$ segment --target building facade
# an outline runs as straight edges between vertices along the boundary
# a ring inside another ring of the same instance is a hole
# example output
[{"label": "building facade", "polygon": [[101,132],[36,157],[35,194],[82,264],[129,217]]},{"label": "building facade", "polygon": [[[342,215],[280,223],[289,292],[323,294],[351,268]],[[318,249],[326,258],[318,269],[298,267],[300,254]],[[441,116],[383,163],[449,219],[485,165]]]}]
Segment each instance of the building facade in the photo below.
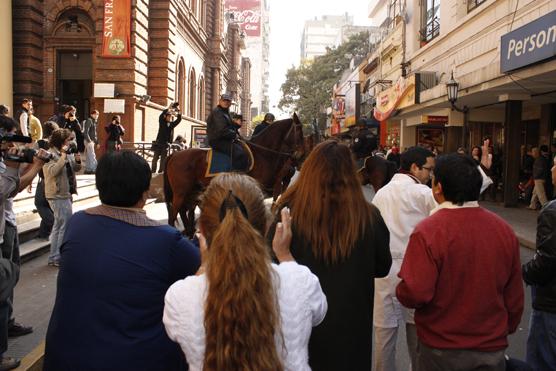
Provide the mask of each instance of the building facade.
[{"label": "building facade", "polygon": [[323,55],[326,53],[327,49],[336,46],[340,35],[344,26],[353,26],[353,17],[347,14],[340,16],[328,15],[322,16],[322,19],[305,20],[301,43],[301,61],[311,60],[317,56]]},{"label": "building facade", "polygon": [[[556,137],[556,98],[554,94],[556,59],[556,2],[548,0],[527,1],[509,0],[433,0],[429,1],[409,0],[373,0],[369,7],[370,17],[391,35],[381,41],[382,56],[371,53],[365,71],[370,73],[367,82],[374,117],[387,129],[388,136],[396,129],[401,148],[417,145],[425,146],[440,152],[453,152],[461,146],[470,152],[472,147],[481,145],[486,138],[490,140],[494,159],[493,176],[499,191],[494,196],[510,207],[517,204],[522,147],[554,144]],[[456,102],[448,102],[446,84],[453,78],[460,88]],[[372,91],[373,75],[380,76],[384,87]],[[392,145],[397,143],[382,140],[383,144]],[[383,70],[385,65],[390,67],[390,73]]]},{"label": "building facade", "polygon": [[[79,119],[85,119],[93,108],[101,112],[101,126],[107,125],[112,115],[119,114],[126,129],[125,142],[150,142],[155,138],[158,127],[158,117],[161,111],[173,102],[179,102],[184,122],[176,128],[175,134],[184,135],[189,143],[204,144],[204,121],[210,111],[217,103],[219,95],[239,80],[239,73],[235,75],[230,71],[239,71],[239,58],[229,58],[239,54],[240,43],[235,43],[225,22],[222,0],[32,0],[13,0],[12,5],[13,33],[13,97],[15,105],[24,98],[32,98],[39,118],[44,121],[59,109],[61,103],[77,106]],[[116,19],[124,20],[121,27],[127,35],[108,47],[118,52],[127,48],[129,56],[106,55],[106,37],[116,30]],[[105,135],[104,130],[98,130],[101,138]]]},{"label": "building facade", "polygon": [[250,77],[251,81],[250,87],[251,101],[251,105],[242,104],[242,113],[244,117],[250,117],[246,124],[251,125],[251,118],[258,115],[262,112],[268,112],[269,106],[269,35],[270,37],[269,9],[268,0],[226,0],[225,3],[227,18],[240,26],[244,36],[245,48],[242,52],[242,56],[249,58],[249,62],[251,67]]}]

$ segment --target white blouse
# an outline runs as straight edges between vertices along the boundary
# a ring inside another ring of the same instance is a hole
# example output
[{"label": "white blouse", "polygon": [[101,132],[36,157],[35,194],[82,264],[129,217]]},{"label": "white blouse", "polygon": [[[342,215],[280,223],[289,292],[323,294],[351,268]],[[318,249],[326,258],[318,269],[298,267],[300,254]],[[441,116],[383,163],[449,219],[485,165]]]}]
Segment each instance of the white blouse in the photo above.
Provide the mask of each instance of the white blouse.
[{"label": "white blouse", "polygon": [[[281,329],[285,347],[279,333],[276,339],[277,352],[281,354],[285,370],[298,371],[310,370],[308,362],[308,345],[312,327],[316,326],[322,322],[327,311],[327,302],[317,277],[306,267],[293,262],[286,262],[279,265],[271,264],[275,272],[275,282],[281,319]],[[205,349],[204,309],[208,286],[205,274],[197,276],[190,276],[173,284],[166,293],[163,320],[168,336],[180,345],[186,357],[191,371],[202,371]]]}]

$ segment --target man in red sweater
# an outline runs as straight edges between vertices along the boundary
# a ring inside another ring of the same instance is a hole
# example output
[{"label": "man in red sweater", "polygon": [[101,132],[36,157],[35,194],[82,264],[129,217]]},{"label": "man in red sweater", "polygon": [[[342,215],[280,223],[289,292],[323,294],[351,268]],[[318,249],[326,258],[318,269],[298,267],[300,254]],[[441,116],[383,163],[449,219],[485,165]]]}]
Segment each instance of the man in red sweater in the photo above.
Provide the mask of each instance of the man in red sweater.
[{"label": "man in red sweater", "polygon": [[415,321],[419,340],[417,360],[417,370],[433,371],[438,370],[505,370],[504,350],[507,346],[507,336],[515,331],[520,321],[524,304],[524,297],[518,241],[510,226],[496,215],[480,207],[478,201],[482,180],[480,173],[471,158],[457,154],[450,154],[437,159],[432,182],[434,199],[440,204],[430,216],[418,224],[411,236],[399,275],[402,280],[396,288],[397,298],[404,306],[415,309]]}]

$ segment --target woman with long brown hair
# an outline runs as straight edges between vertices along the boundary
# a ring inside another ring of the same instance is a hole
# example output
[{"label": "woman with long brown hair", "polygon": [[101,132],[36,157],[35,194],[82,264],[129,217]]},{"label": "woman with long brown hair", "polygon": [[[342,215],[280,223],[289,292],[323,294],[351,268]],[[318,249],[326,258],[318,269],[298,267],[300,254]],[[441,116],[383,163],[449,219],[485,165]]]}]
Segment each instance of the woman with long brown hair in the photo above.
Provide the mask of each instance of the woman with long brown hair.
[{"label": "woman with long brown hair", "polygon": [[327,316],[321,324],[313,330],[309,345],[309,363],[313,370],[370,370],[372,366],[372,331],[374,278],[387,276],[391,265],[391,257],[389,249],[389,232],[378,210],[365,201],[357,174],[355,164],[348,147],[335,141],[326,141],[316,146],[304,163],[297,182],[291,186],[279,200],[277,210],[290,207],[292,214],[292,256],[301,264],[305,265],[318,276],[329,305]]},{"label": "woman with long brown hair", "polygon": [[273,249],[281,265],[272,264],[270,254],[264,240],[268,220],[263,194],[255,180],[245,175],[233,174],[223,174],[213,179],[203,196],[199,224],[200,231],[199,238],[203,255],[203,264],[197,276],[187,278],[174,284],[167,293],[163,320],[170,338],[180,344],[192,371],[249,370],[257,371],[308,370],[308,345],[311,329],[322,321],[326,313],[327,303],[317,278],[307,268],[296,263],[290,254],[291,232],[289,211],[285,208],[273,242]]}]

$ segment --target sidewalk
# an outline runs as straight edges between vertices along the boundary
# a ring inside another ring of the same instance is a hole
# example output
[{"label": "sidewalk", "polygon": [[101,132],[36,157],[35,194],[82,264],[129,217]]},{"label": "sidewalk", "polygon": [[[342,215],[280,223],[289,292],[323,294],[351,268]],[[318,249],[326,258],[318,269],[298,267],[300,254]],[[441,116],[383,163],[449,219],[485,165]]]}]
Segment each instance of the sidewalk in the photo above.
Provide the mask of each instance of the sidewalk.
[{"label": "sidewalk", "polygon": [[525,207],[511,208],[506,208],[500,203],[487,201],[483,201],[479,204],[489,210],[495,213],[511,225],[519,240],[521,245],[531,249],[535,249],[536,233],[537,219],[539,212],[527,209]]}]

